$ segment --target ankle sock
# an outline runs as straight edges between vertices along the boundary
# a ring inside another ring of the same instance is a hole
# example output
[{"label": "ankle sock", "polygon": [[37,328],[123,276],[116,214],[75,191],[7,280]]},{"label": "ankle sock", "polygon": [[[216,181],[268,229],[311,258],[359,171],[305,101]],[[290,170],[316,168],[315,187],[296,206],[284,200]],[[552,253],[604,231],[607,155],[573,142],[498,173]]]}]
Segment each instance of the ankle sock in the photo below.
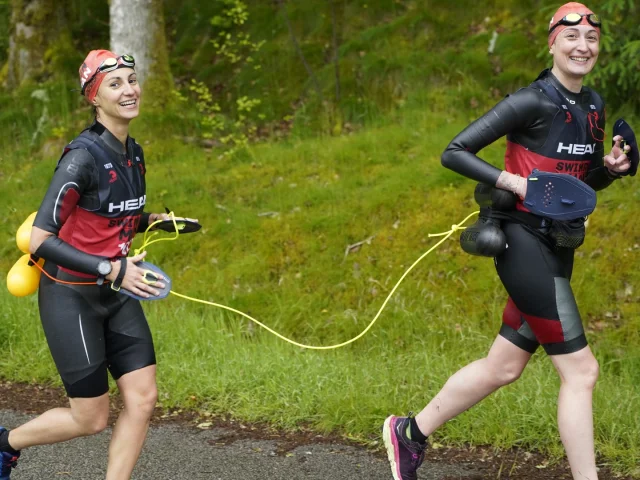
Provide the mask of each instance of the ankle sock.
[{"label": "ankle sock", "polygon": [[9,443],[8,440],[9,434],[9,430],[6,430],[1,433],[0,434],[0,451],[3,451],[8,452],[12,454],[18,454],[19,452],[12,448]]},{"label": "ankle sock", "polygon": [[420,430],[414,417],[409,418],[409,426],[407,429],[407,433],[411,440],[422,444],[426,442],[427,438]]}]

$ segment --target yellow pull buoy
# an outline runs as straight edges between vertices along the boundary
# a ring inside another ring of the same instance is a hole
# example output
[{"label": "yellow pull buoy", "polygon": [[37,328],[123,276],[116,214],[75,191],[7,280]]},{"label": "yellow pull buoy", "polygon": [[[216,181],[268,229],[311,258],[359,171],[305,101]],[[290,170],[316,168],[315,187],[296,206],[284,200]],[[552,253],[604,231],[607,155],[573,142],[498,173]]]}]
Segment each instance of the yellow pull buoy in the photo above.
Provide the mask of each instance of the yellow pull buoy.
[{"label": "yellow pull buoy", "polygon": [[19,249],[24,253],[29,253],[29,247],[31,232],[34,220],[37,212],[32,212],[18,229],[16,235],[16,242]]},{"label": "yellow pull buoy", "polygon": [[[25,254],[17,261],[7,274],[7,288],[12,295],[19,297],[27,296],[35,292],[38,288],[41,272],[35,265],[29,265],[30,255]],[[44,259],[40,259],[38,263],[41,267],[44,263]]]}]

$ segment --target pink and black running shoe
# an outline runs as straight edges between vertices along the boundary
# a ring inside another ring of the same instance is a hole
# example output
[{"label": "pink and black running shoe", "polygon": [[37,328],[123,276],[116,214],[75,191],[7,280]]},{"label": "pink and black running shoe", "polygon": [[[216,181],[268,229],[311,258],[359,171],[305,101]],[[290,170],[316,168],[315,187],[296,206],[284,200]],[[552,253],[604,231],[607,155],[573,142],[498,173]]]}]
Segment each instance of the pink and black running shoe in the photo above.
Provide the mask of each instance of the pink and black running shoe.
[{"label": "pink and black running shoe", "polygon": [[383,438],[390,463],[394,480],[417,480],[417,470],[424,460],[427,443],[422,444],[411,440],[406,433],[409,424],[411,412],[408,417],[389,416],[385,421],[383,427]]}]

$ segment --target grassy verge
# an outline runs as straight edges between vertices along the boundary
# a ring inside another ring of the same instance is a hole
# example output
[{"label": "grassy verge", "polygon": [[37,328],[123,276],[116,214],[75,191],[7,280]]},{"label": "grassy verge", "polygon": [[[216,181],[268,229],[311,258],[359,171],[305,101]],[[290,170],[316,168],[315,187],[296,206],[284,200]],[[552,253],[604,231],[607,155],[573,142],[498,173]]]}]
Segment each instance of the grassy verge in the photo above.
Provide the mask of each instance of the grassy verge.
[{"label": "grassy verge", "polygon": [[[487,6],[471,2],[429,4],[428,10],[415,1],[372,0],[365,3],[345,2],[340,47],[342,100],[326,109],[315,95],[312,82],[292,46],[281,12],[263,2],[253,2],[248,30],[254,39],[268,41],[258,58],[260,73],[220,65],[209,44],[213,32],[209,21],[222,5],[214,2],[194,18],[192,1],[165,2],[181,8],[170,21],[173,72],[180,87],[194,77],[220,89],[218,97],[249,95],[262,99],[262,112],[272,124],[291,116],[288,139],[258,144],[230,159],[182,143],[180,138],[197,134],[202,116],[191,105],[178,112],[150,115],[133,123],[133,134],[143,144],[149,165],[148,196],[150,210],[173,209],[177,214],[198,217],[204,226],[200,233],[150,247],[150,260],[171,274],[178,292],[229,305],[249,313],[284,334],[306,344],[335,344],[356,335],[366,326],[404,270],[436,241],[427,234],[444,231],[476,209],[472,199],[473,183],[439,167],[439,155],[450,139],[490,104],[533,78],[546,62],[540,56],[549,1],[519,3],[516,15],[511,0]],[[455,370],[486,353],[499,327],[505,295],[489,259],[473,258],[461,252],[455,236],[413,270],[367,337],[346,348],[327,352],[305,351],[282,342],[237,316],[175,298],[145,305],[157,345],[161,403],[297,428],[302,424],[372,442],[385,415],[420,409]],[[597,212],[591,217],[587,242],[579,251],[572,284],[602,373],[595,394],[596,439],[599,455],[617,471],[637,474],[640,448],[640,321],[638,303],[640,233],[634,221],[640,192],[635,179],[624,179],[600,195]],[[61,149],[91,118],[71,85],[45,84],[48,101],[32,99],[30,89],[1,94],[0,136],[0,271],[6,272],[20,256],[12,236],[25,217],[38,207]],[[539,352],[519,380],[445,426],[436,435],[438,443],[490,444],[504,449],[515,445],[561,456],[555,418],[558,379],[548,359]],[[0,378],[59,384],[39,323],[36,297],[17,299],[8,294],[0,275],[0,349]],[[331,105],[334,93],[331,14],[308,2],[289,2],[288,12],[303,51]],[[481,152],[488,161],[502,165],[503,141]],[[494,32],[499,33],[493,55],[486,54]],[[345,134],[337,137],[318,135],[319,131]],[[367,239],[359,248],[346,248]]]},{"label": "grassy verge", "polygon": [[[182,215],[199,217],[205,228],[200,233],[150,247],[150,259],[172,275],[176,291],[233,306],[252,315],[285,334],[305,343],[333,344],[354,336],[368,324],[388,292],[408,266],[435,241],[427,233],[444,231],[472,211],[473,184],[439,167],[439,155],[449,139],[464,126],[466,119],[414,110],[401,116],[396,124],[372,128],[344,137],[295,140],[257,146],[235,159],[222,159],[167,138],[145,145],[149,166],[148,188],[149,208],[158,212],[166,205]],[[365,440],[374,439],[385,415],[420,409],[456,369],[485,354],[498,329],[505,296],[489,259],[473,258],[460,251],[456,236],[421,264],[405,281],[369,335],[349,348],[327,352],[304,351],[284,343],[236,316],[174,298],[145,305],[157,344],[162,405],[196,408],[249,420],[264,420],[290,429],[305,423],[323,431],[336,431]],[[640,321],[638,317],[637,268],[640,234],[634,224],[639,189],[633,179],[625,179],[600,195],[598,211],[591,218],[587,243],[580,249],[573,284],[592,346],[603,368],[595,397],[597,450],[617,471],[629,473],[638,465],[640,429],[638,385],[640,381]],[[547,357],[538,353],[519,381],[443,427],[436,440],[452,444],[470,443],[534,448],[552,455],[561,455],[555,420],[558,379]],[[58,382],[39,324],[36,298],[15,299],[0,285],[0,345],[7,353],[0,362],[0,376],[16,380]],[[27,214],[37,208],[50,174],[52,163],[34,161],[3,176],[0,198],[6,208],[0,242],[2,272],[19,257],[12,235]],[[488,160],[499,164],[503,145],[497,144],[483,152]],[[371,237],[370,242],[345,255],[347,246]]]}]

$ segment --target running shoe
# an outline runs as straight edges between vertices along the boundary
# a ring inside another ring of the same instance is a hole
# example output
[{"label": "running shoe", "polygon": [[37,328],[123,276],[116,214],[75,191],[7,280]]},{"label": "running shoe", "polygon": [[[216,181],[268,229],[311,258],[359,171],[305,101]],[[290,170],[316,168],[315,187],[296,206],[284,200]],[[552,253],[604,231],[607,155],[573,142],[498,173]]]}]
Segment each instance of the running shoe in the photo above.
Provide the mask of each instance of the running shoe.
[{"label": "running shoe", "polygon": [[[2,451],[0,454],[0,480],[10,480],[11,470],[16,467],[17,463],[20,453],[13,454],[8,452]],[[7,430],[3,427],[0,427],[0,434]]]},{"label": "running shoe", "polygon": [[407,436],[406,431],[410,424],[411,412],[408,417],[403,417],[389,416],[385,421],[383,427],[383,438],[390,463],[394,480],[417,480],[417,470],[424,460],[427,443],[421,444],[412,440]]}]

